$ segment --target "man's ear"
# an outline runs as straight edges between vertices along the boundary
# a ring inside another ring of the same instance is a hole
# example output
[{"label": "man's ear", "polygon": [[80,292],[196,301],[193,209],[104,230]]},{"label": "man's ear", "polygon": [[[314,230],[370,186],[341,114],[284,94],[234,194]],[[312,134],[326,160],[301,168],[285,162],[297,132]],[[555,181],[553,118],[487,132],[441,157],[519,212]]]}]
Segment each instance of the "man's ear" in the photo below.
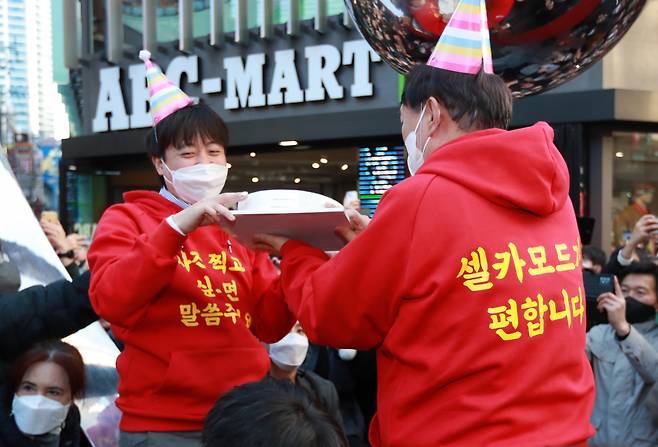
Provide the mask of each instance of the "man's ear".
[{"label": "man's ear", "polygon": [[151,161],[153,164],[159,176],[165,177],[164,176],[164,171],[165,171],[161,158],[153,156],[151,156]]},{"label": "man's ear", "polygon": [[442,108],[439,102],[434,97],[430,97],[427,101],[426,112],[424,112],[428,115],[430,128],[428,128],[431,136],[439,126],[443,118],[442,113]]}]

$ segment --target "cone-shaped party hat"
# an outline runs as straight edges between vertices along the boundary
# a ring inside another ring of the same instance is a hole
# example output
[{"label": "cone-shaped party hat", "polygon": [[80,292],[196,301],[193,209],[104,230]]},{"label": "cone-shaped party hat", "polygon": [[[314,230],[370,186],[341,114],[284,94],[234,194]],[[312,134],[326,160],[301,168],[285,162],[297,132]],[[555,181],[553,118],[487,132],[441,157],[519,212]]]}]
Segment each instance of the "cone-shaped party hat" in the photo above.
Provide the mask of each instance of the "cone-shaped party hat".
[{"label": "cone-shaped party hat", "polygon": [[146,74],[149,91],[149,96],[150,110],[152,117],[154,127],[162,120],[173,113],[189,105],[193,104],[193,100],[167,78],[161,70],[159,66],[150,60],[151,56],[150,52],[146,50],[142,50],[139,54],[139,58],[144,61],[146,68]]},{"label": "cone-shaped party hat", "polygon": [[489,35],[485,0],[461,0],[457,6],[447,26],[443,32],[427,64],[434,67],[456,72],[472,74],[477,74],[483,66],[485,73],[493,73],[493,68]]}]

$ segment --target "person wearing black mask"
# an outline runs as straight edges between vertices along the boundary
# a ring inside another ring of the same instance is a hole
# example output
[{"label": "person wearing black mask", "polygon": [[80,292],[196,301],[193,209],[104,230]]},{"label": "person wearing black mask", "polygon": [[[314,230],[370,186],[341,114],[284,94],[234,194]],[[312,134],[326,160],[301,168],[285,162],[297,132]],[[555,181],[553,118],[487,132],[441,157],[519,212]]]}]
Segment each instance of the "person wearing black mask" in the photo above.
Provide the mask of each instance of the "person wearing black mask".
[{"label": "person wearing black mask", "polygon": [[658,327],[656,323],[658,267],[651,263],[635,263],[626,268],[621,285],[615,280],[615,293],[605,293],[598,297],[598,310],[607,314],[609,324],[595,326],[587,334],[586,350],[594,372],[597,394],[591,422],[596,429],[596,434],[589,442],[589,446],[658,446],[658,426],[653,419],[651,403],[647,397],[654,395],[651,391],[655,382],[658,382]]}]

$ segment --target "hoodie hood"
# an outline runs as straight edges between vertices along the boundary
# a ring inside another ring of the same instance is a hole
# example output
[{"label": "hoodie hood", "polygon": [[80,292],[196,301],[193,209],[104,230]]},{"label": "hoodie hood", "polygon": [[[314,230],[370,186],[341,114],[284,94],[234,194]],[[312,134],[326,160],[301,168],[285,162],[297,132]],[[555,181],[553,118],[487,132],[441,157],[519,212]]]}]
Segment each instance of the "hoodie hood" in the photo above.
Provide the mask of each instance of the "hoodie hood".
[{"label": "hoodie hood", "polygon": [[429,174],[440,176],[461,185],[492,202],[502,206],[524,210],[535,215],[544,216],[554,213],[563,207],[568,198],[569,186],[569,174],[566,163],[553,142],[553,130],[546,122],[540,122],[532,126],[511,131],[492,129],[470,133],[441,146],[429,157],[416,175]]},{"label": "hoodie hood", "polygon": [[138,204],[148,215],[157,215],[159,216],[166,213],[173,214],[180,212],[182,208],[167,199],[157,192],[144,190],[137,190],[133,191],[130,191],[123,194],[124,202],[131,204]]}]

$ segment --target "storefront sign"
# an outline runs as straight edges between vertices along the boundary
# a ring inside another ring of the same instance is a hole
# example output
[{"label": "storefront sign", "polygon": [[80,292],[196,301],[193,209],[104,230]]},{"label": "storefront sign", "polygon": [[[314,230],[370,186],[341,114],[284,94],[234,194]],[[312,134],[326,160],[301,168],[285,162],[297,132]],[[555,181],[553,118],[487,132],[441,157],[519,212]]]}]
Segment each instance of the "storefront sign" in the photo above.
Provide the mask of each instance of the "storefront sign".
[{"label": "storefront sign", "polygon": [[406,160],[404,147],[400,146],[380,146],[378,147],[363,147],[359,149],[359,197],[361,201],[361,208],[370,210],[372,216],[382,196],[391,188],[406,178]]},{"label": "storefront sign", "polygon": [[[180,55],[172,59],[166,67],[166,73],[170,80],[183,88],[190,95],[197,95],[219,110],[236,111],[276,106],[343,100],[347,98],[367,98],[376,95],[371,73],[371,63],[378,63],[382,60],[363,39],[344,41],[340,44],[325,43],[318,45],[310,45],[298,50],[291,48],[273,51],[222,57],[220,67],[216,71],[197,55]],[[92,132],[148,127],[152,124],[148,108],[148,90],[146,83],[144,64],[140,62],[124,68],[118,66],[101,68],[97,71],[98,83],[95,111],[91,127]],[[128,98],[122,80],[128,74],[130,95]],[[188,86],[180,86],[184,76]],[[351,67],[349,75],[345,73],[346,67]],[[130,113],[127,109],[126,103],[130,103]],[[200,75],[205,68],[205,78]]]}]

